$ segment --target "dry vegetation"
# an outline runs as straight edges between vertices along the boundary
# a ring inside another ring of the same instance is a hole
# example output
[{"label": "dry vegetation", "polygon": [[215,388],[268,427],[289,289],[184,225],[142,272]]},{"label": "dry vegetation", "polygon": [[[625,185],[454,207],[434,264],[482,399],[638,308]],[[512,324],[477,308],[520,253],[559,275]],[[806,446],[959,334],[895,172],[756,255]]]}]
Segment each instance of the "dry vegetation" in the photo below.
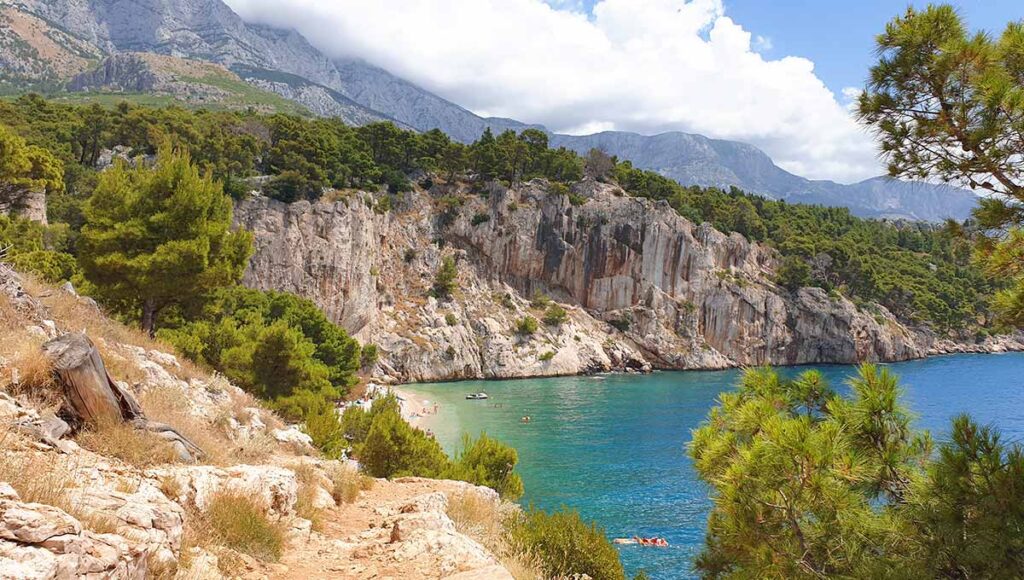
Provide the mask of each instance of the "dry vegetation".
[{"label": "dry vegetation", "polygon": [[373,479],[361,473],[353,467],[342,464],[338,464],[326,472],[331,482],[330,492],[336,504],[340,505],[356,502],[361,491],[372,489],[374,483]]},{"label": "dry vegetation", "polygon": [[323,530],[323,515],[322,510],[316,507],[316,500],[321,483],[322,477],[313,464],[305,463],[290,466],[296,475],[299,484],[295,506],[296,514],[300,517],[311,521],[312,529],[319,532]]},{"label": "dry vegetation", "polygon": [[199,515],[199,520],[205,524],[213,535],[215,542],[226,547],[264,561],[277,561],[282,553],[285,541],[285,529],[283,524],[270,518],[265,507],[255,498],[232,492],[221,492],[214,497],[206,511]]},{"label": "dry vegetation", "polygon": [[98,454],[119,459],[127,464],[137,468],[143,469],[157,465],[177,462],[178,458],[173,448],[163,439],[152,433],[134,428],[129,424],[118,421],[109,421],[90,426],[80,431],[76,436],[76,442],[85,448]]},{"label": "dry vegetation", "polygon": [[76,477],[79,467],[73,458],[65,456],[55,457],[51,454],[34,452],[22,437],[5,425],[0,425],[0,456],[4,457],[0,464],[0,482],[6,482],[16,490],[22,502],[44,504],[59,508],[79,520],[83,527],[97,533],[115,533],[116,521],[112,516],[83,509],[77,499]]},{"label": "dry vegetation", "polygon": [[[172,346],[152,338],[137,328],[126,326],[107,316],[93,304],[45,284],[26,274],[20,274],[24,289],[46,307],[55,322],[61,327],[70,331],[83,332],[93,339],[100,351],[111,375],[120,380],[125,380],[131,383],[139,380],[138,369],[132,365],[121,355],[113,351],[108,344],[128,344],[175,354],[178,358],[181,367],[178,373],[179,377],[186,380],[206,376],[206,372],[196,365],[180,355]],[[119,368],[118,358],[126,364],[125,368]]]},{"label": "dry vegetation", "polygon": [[508,519],[514,515],[508,506],[500,502],[494,502],[474,493],[449,494],[447,513],[455,525],[457,531],[472,538],[480,543],[498,558],[500,562],[516,580],[534,580],[545,577],[540,563],[535,557],[514,548],[508,538]]}]

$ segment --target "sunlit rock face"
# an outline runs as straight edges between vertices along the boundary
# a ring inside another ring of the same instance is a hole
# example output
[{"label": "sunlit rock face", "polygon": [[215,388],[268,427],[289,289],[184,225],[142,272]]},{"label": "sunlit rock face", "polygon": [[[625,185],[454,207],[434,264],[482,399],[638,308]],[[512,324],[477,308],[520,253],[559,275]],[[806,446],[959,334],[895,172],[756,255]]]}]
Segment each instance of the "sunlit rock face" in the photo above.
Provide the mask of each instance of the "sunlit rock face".
[{"label": "sunlit rock face", "polygon": [[[401,195],[390,212],[373,211],[380,193],[351,192],[338,201],[283,203],[256,196],[237,204],[236,225],[254,231],[257,246],[244,280],[250,287],[288,291],[311,299],[351,333],[382,348],[377,375],[401,381],[538,376],[649,368],[694,369],[766,364],[847,363],[868,360],[901,360],[923,356],[936,348],[934,336],[905,327],[886,311],[866,313],[844,298],[811,287],[793,293],[773,283],[778,254],[772,249],[682,218],[665,203],[629,197],[618,187],[587,180],[575,186],[572,197],[552,192],[547,182],[537,180],[510,188],[494,185],[454,206],[446,201],[464,192],[457,186],[439,185]],[[444,255],[456,258],[459,272],[455,293],[441,299],[429,295]],[[546,295],[569,311],[563,324],[544,324],[545,306],[530,305],[537,294]],[[517,322],[530,315],[540,322],[534,334],[516,333]]]}]

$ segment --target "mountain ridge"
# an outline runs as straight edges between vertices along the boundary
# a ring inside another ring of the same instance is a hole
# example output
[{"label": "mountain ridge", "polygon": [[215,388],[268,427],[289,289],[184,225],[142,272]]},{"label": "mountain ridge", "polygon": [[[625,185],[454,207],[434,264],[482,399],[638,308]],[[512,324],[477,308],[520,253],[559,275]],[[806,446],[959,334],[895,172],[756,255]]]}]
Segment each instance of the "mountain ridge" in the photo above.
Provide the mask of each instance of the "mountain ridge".
[{"label": "mountain ridge", "polygon": [[[486,118],[368,62],[354,58],[329,59],[298,32],[246,22],[220,0],[186,0],[170,3],[157,0],[7,0],[1,3],[16,6],[108,52],[141,51],[216,62],[241,75],[247,82],[297,102],[319,115],[337,116],[354,125],[386,119],[421,131],[437,128],[461,142],[473,142],[487,127],[496,132],[544,127],[504,118]],[[675,131],[652,135],[615,131],[579,136],[558,134],[548,131],[552,144],[584,153],[594,147],[687,185],[735,187],[767,197],[795,202],[846,207],[860,217],[940,221],[946,218],[966,219],[978,199],[972,192],[946,185],[892,180],[880,176],[852,184],[809,180],[779,168],[766,153],[752,145]],[[271,82],[256,75],[245,75],[245,71],[262,70],[292,75],[292,80]]]}]

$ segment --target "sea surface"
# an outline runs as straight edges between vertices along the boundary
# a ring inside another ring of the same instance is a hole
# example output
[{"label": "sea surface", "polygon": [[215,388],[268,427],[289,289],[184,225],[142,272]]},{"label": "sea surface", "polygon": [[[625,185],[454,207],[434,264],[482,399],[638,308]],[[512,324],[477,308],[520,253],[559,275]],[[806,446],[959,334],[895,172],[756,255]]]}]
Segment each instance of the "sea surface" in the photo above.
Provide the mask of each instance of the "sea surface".
[{"label": "sea surface", "polygon": [[[649,375],[623,375],[408,385],[404,388],[441,405],[430,426],[449,453],[459,449],[463,432],[478,434],[481,430],[517,448],[526,492],[522,502],[551,510],[564,504],[579,510],[584,518],[598,521],[611,537],[662,536],[672,545],[668,548],[618,547],[629,578],[642,567],[652,579],[693,578],[692,561],[701,549],[709,503],[708,490],[698,478],[685,451],[692,430],[702,421],[720,393],[734,386],[740,371],[726,371],[659,372]],[[956,355],[886,365],[901,377],[905,402],[916,415],[916,427],[930,430],[938,442],[947,438],[951,417],[966,411],[982,422],[999,426],[1006,440],[1024,441],[1024,353],[984,355]],[[841,391],[856,368],[849,365],[780,368],[788,376],[816,367]],[[491,397],[485,401],[466,401],[465,394],[485,390]],[[525,415],[532,417],[529,423],[520,422]]]}]

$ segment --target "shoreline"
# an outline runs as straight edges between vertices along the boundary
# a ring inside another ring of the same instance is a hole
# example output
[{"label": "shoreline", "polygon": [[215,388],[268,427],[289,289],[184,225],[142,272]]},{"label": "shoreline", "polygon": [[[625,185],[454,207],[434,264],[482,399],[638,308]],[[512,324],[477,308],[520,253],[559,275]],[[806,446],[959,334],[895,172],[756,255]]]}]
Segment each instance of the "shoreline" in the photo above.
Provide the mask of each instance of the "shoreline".
[{"label": "shoreline", "polygon": [[[392,377],[378,377],[373,381],[386,386],[404,397],[417,398],[413,394],[401,390],[401,386],[408,386],[447,383],[458,383],[474,381],[486,382],[511,381],[573,377],[583,377],[607,375],[645,375],[661,372],[717,372],[748,368],[741,365],[703,368],[681,368],[653,366],[650,371],[643,372],[630,369],[614,369],[589,372],[558,374],[543,374],[523,376],[495,377],[473,377],[439,378],[426,380],[400,381]],[[796,368],[812,366],[856,366],[864,363],[881,364],[896,364],[949,356],[968,355],[992,355],[1024,353],[1024,342],[1020,344],[999,349],[981,350],[983,349],[945,350],[931,352],[922,356],[888,360],[849,362],[811,362],[787,364],[767,365],[773,368]],[[426,423],[430,423],[434,416],[428,418],[420,417]],[[415,426],[415,422],[409,421]]]},{"label": "shoreline", "polygon": [[[436,407],[436,402],[395,385],[387,386],[394,394],[400,398],[401,416],[413,427],[425,431],[431,431],[437,420]],[[415,383],[402,383],[406,385]]]}]

